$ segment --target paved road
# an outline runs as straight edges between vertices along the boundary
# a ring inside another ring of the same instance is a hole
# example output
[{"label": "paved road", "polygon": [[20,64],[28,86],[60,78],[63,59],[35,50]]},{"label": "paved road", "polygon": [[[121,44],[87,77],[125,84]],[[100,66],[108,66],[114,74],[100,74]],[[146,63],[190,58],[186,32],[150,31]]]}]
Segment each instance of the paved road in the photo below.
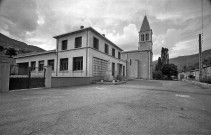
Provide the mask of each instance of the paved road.
[{"label": "paved road", "polygon": [[26,134],[30,135],[39,134],[58,134],[89,135],[141,135],[150,134],[154,135],[177,134],[211,134],[211,89],[205,89],[182,82],[172,81],[157,81],[135,80],[121,85],[92,85],[76,87],[56,89],[46,89],[12,92],[5,94],[0,94],[0,135],[12,134],[17,135]]}]

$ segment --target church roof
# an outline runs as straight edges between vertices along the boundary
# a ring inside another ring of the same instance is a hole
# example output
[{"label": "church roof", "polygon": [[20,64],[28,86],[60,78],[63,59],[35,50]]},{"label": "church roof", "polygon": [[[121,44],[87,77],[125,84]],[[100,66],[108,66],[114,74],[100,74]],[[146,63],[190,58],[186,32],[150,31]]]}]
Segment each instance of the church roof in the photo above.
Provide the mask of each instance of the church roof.
[{"label": "church roof", "polygon": [[142,25],[140,31],[147,31],[151,30],[148,20],[146,14],[142,23]]}]

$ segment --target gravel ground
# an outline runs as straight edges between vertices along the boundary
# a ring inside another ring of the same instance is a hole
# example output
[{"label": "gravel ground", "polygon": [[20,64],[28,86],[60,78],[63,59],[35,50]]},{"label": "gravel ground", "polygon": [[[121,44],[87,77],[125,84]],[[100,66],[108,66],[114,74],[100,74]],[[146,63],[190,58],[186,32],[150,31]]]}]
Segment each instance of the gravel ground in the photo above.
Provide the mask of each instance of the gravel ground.
[{"label": "gravel ground", "polygon": [[0,94],[0,135],[5,135],[10,134],[19,135],[23,134],[30,135],[38,134],[43,135],[57,134],[88,135],[146,135],[189,134],[203,134],[211,135],[211,89],[204,89],[187,83],[175,81],[163,81],[141,80],[135,80],[133,81],[129,81],[125,84],[117,85],[91,85],[53,89],[43,89],[19,91],[14,91],[7,93]]}]

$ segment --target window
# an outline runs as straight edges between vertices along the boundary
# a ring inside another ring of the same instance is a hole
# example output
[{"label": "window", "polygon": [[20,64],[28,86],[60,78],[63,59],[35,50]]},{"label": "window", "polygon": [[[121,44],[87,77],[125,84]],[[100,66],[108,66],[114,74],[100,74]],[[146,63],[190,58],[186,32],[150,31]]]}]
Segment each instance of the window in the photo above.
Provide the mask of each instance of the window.
[{"label": "window", "polygon": [[73,60],[73,71],[78,70],[83,70],[83,57],[74,57]]},{"label": "window", "polygon": [[60,60],[60,71],[68,70],[68,58],[63,58],[61,59]]},{"label": "window", "polygon": [[67,40],[63,40],[62,42],[62,46],[61,50],[67,50]]},{"label": "window", "polygon": [[36,61],[32,61],[31,64],[31,71],[35,71],[36,65]]},{"label": "window", "polygon": [[44,67],[44,59],[43,61],[39,61],[38,69],[39,71],[43,71]]},{"label": "window", "polygon": [[75,38],[75,48],[80,48],[82,45],[82,37],[79,37]]},{"label": "window", "polygon": [[112,63],[112,76],[115,76],[115,63]]},{"label": "window", "polygon": [[109,48],[107,44],[105,44],[105,53],[108,54],[109,54]]},{"label": "window", "polygon": [[52,59],[53,60],[48,60],[48,66],[51,66],[53,71],[54,69],[54,60]]},{"label": "window", "polygon": [[144,41],[144,34],[141,34],[141,41]]},{"label": "window", "polygon": [[121,59],[121,54],[122,53],[118,52],[118,59]]},{"label": "window", "polygon": [[132,64],[132,60],[130,58],[130,66]]},{"label": "window", "polygon": [[125,77],[125,66],[123,66],[123,77]]},{"label": "window", "polygon": [[112,48],[112,56],[115,57],[115,50],[116,49]]},{"label": "window", "polygon": [[94,37],[93,40],[93,47],[98,50],[99,48],[99,40],[98,39]]},{"label": "window", "polygon": [[150,40],[149,39],[149,34],[147,32],[146,37],[146,41]]}]

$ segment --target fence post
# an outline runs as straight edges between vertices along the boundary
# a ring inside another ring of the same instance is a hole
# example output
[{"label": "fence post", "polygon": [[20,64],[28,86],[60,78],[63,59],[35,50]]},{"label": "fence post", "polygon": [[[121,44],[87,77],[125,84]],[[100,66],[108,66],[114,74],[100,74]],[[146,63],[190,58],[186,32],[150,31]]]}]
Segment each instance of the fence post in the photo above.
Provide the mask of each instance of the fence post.
[{"label": "fence post", "polygon": [[47,88],[51,88],[51,81],[52,75],[51,77],[52,71],[52,66],[46,66],[45,69],[46,69],[45,74],[45,87]]},{"label": "fence post", "polygon": [[1,93],[5,92],[9,92],[9,82],[10,68],[10,63],[6,62],[0,62],[0,91]]}]

